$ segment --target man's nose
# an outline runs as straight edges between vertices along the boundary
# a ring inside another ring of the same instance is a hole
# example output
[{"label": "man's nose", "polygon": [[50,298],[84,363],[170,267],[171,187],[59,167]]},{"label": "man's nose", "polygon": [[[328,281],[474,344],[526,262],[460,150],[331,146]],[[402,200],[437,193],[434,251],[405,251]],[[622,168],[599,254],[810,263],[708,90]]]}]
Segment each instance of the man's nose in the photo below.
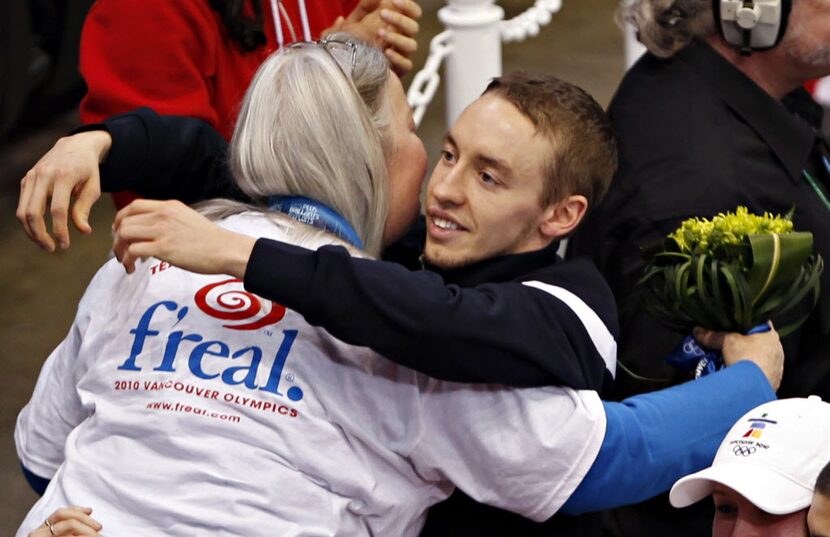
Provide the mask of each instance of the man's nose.
[{"label": "man's nose", "polygon": [[767,529],[764,528],[763,524],[759,524],[755,521],[754,521],[739,517],[729,537],[777,537]]},{"label": "man's nose", "polygon": [[466,178],[466,173],[462,166],[456,165],[436,175],[433,179],[432,192],[433,196],[438,202],[446,204],[460,205],[464,203],[465,198]]}]

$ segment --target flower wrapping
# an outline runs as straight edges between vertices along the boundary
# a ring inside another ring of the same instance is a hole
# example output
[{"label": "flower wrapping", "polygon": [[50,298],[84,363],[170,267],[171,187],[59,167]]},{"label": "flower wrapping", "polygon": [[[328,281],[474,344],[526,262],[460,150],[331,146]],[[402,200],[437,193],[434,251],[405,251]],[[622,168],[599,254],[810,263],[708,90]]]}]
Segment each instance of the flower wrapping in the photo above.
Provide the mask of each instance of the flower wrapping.
[{"label": "flower wrapping", "polygon": [[678,229],[667,237],[658,251],[654,253],[639,283],[643,290],[644,306],[659,320],[674,330],[687,334],[695,325],[714,330],[745,333],[771,319],[782,338],[797,329],[808,317],[819,297],[820,288],[819,277],[823,269],[823,259],[813,252],[813,233],[794,231],[791,215],[752,214],[744,207],[738,207],[734,213],[722,213],[712,219],[694,218],[684,221]]}]

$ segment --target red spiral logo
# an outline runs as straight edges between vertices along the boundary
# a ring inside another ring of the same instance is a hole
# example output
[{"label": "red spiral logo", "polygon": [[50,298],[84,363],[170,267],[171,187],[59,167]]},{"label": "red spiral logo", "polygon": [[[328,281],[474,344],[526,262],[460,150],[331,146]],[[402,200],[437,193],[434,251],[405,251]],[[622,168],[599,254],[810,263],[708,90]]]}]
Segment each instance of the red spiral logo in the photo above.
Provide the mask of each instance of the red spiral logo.
[{"label": "red spiral logo", "polygon": [[[235,330],[255,330],[278,322],[283,319],[286,311],[285,307],[276,303],[262,299],[251,293],[245,291],[241,280],[235,279],[229,279],[208,285],[200,289],[195,296],[195,301],[200,310],[211,317],[228,321],[248,321],[241,324],[224,324],[221,326]],[[270,309],[264,311],[263,304],[270,305]],[[224,286],[228,286],[224,289],[220,289]]]}]

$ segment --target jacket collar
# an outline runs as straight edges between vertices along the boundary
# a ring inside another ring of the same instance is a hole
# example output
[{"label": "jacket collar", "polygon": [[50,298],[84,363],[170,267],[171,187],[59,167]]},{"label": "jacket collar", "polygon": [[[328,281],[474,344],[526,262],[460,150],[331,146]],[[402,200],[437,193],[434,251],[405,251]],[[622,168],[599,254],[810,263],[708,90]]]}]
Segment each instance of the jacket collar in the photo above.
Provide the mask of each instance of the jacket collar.
[{"label": "jacket collar", "polygon": [[450,269],[441,269],[424,261],[424,268],[437,273],[442,276],[445,282],[468,287],[489,283],[497,283],[514,280],[522,276],[549,266],[561,260],[557,254],[560,242],[556,241],[542,249],[526,253],[506,255],[487,259],[466,266]]},{"label": "jacket collar", "polygon": [[821,113],[819,107],[804,89],[799,89],[786,96],[783,101],[778,101],[767,93],[751,79],[735,67],[707,44],[696,40],[678,54],[678,59],[692,69],[726,104],[762,138],[784,167],[793,181],[798,182],[818,135]]}]

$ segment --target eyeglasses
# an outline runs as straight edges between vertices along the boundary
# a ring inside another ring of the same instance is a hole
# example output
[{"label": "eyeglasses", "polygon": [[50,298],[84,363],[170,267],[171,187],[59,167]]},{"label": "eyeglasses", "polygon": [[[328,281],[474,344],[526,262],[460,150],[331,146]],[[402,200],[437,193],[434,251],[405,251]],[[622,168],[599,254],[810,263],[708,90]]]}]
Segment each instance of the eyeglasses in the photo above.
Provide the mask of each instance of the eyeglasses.
[{"label": "eyeglasses", "polygon": [[[354,74],[358,47],[356,43],[337,39],[331,39],[327,37],[316,41],[303,41],[290,44],[285,48],[299,48],[311,45],[316,45],[323,48],[335,62],[347,78],[352,79]],[[348,65],[348,70],[344,67]]]}]

